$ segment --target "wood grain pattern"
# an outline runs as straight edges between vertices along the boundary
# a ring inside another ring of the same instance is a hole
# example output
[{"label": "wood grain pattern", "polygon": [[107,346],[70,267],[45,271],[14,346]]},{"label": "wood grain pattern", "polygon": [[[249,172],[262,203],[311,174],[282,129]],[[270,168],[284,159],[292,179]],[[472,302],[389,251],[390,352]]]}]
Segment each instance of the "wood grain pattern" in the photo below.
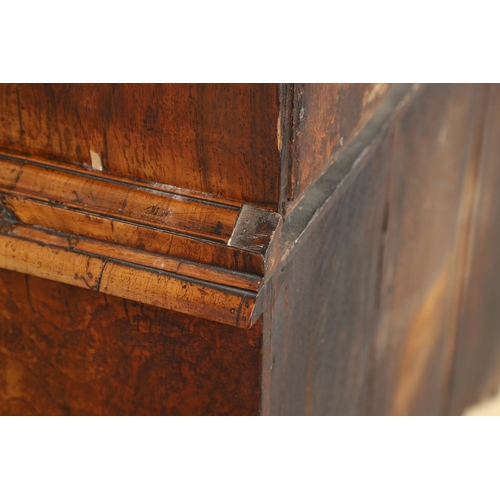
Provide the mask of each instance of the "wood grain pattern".
[{"label": "wood grain pattern", "polygon": [[263,415],[327,415],[332,414],[353,415],[365,413],[368,399],[367,387],[372,329],[375,319],[375,292],[378,258],[377,239],[382,218],[383,204],[379,194],[389,171],[379,157],[364,168],[349,190],[315,227],[307,242],[303,243],[269,285],[268,305],[263,316],[264,339],[263,364]]},{"label": "wood grain pattern", "polygon": [[97,214],[137,223],[168,231],[172,231],[227,243],[230,237],[238,215],[238,208],[194,199],[150,189],[139,188],[132,184],[110,179],[103,179],[84,173],[78,174],[48,165],[24,163],[6,159],[0,159],[0,190],[9,194],[14,194],[45,202],[52,202],[63,208],[74,208],[88,211]]},{"label": "wood grain pattern", "polygon": [[[126,257],[119,252],[116,259],[106,254],[88,253],[76,246],[72,246],[71,235],[53,234],[39,229],[3,223],[0,227],[0,268],[19,272],[79,287],[86,288],[152,305],[201,317],[228,324],[249,327],[255,319],[252,314],[256,299],[256,292],[217,284],[211,281],[205,281],[198,276],[190,277],[178,274],[161,269],[161,262],[156,262],[156,266],[137,264],[136,259],[132,263],[125,261]],[[243,285],[241,279],[238,284]]]},{"label": "wood grain pattern", "polygon": [[263,274],[266,266],[266,254],[280,217],[273,212],[259,209],[267,225],[261,227],[257,239],[265,237],[259,245],[252,244],[252,236],[247,232],[246,245],[232,245],[230,241],[234,231],[238,231],[240,213],[245,206],[206,199],[194,198],[186,195],[128,182],[115,178],[98,176],[69,169],[62,165],[43,164],[0,155],[0,195],[15,219],[29,225],[35,225],[78,236],[84,236],[187,260],[223,267],[245,273]]},{"label": "wood grain pattern", "polygon": [[249,327],[257,317],[254,313],[256,297],[266,266],[267,253],[281,220],[279,214],[255,207],[240,207],[139,186],[112,178],[101,177],[56,166],[10,158],[4,155],[0,160],[0,253],[0,267],[77,286],[86,287],[120,297],[242,327]]},{"label": "wood grain pattern", "polygon": [[191,262],[201,269],[204,265],[209,266],[208,271],[219,273],[225,270],[233,270],[243,274],[263,275],[265,266],[264,257],[260,254],[232,247],[227,244],[204,239],[195,238],[174,232],[164,231],[136,223],[132,223],[111,217],[105,217],[86,211],[68,210],[54,204],[7,195],[2,196],[3,203],[15,218],[25,224],[43,227],[72,236],[74,241],[85,240],[97,240],[92,246],[110,249],[119,245],[122,254],[127,254],[129,249],[142,251],[141,253],[133,252],[136,257],[150,253],[157,254],[149,257],[150,265],[158,259],[162,262],[169,262],[168,267],[184,267]]},{"label": "wood grain pattern", "polygon": [[241,329],[121,299],[95,292],[0,269],[0,415],[258,415],[260,400],[260,359],[261,339],[259,322],[251,329]]},{"label": "wood grain pattern", "polygon": [[500,385],[500,259],[498,187],[500,183],[500,85],[323,84],[239,85],[175,85],[0,85],[0,414],[289,415],[417,415],[456,414]]},{"label": "wood grain pattern", "polygon": [[88,168],[92,165],[91,150],[97,155],[104,171],[116,175],[147,180],[271,207],[277,207],[279,197],[280,155],[278,147],[279,88],[276,84],[39,84],[1,84],[0,92],[0,151],[58,161]]},{"label": "wood grain pattern", "polygon": [[[415,99],[397,107],[387,129],[381,122],[373,129],[374,139],[367,137],[347,148],[341,161],[334,163],[326,176],[310,188],[295,209],[285,217],[285,233],[306,215],[301,229],[284,236],[285,248],[280,271],[268,287],[268,306],[264,311],[263,414],[351,414],[432,415],[448,413],[452,394],[450,390],[460,298],[464,283],[463,265],[464,247],[469,244],[470,195],[476,190],[477,150],[484,138],[485,87],[469,85],[431,85],[417,92]],[[490,254],[486,234],[499,221],[493,194],[498,187],[498,147],[489,145],[489,193],[479,195],[483,225],[481,264],[470,300],[469,324],[460,344],[475,345],[478,362],[468,364],[470,349],[458,346],[460,375],[455,371],[453,414],[462,412],[470,395],[500,382],[498,350],[492,337],[500,325],[492,302],[500,299],[494,270],[499,258],[495,238]],[[489,138],[498,135],[490,110]],[[472,370],[476,374],[464,385],[455,379],[468,377]],[[462,390],[468,390],[469,396],[459,399]]]},{"label": "wood grain pattern", "polygon": [[288,212],[292,209],[305,191],[336,158],[339,154],[361,130],[373,115],[391,87],[389,84],[293,84],[281,99],[288,99],[288,106],[292,109],[288,112],[289,128],[284,134],[286,139],[283,145],[283,160],[288,171],[288,178],[282,179],[282,201],[294,201],[287,207]]},{"label": "wood grain pattern", "polygon": [[456,360],[452,376],[450,413],[455,414],[481,400],[497,393],[500,380],[500,201],[498,194],[500,183],[500,85],[488,85],[487,115],[484,126],[482,146],[479,151],[479,168],[475,171],[477,188],[475,192],[465,267],[464,283],[461,299],[458,305],[459,324],[456,351]]},{"label": "wood grain pattern", "polygon": [[380,313],[373,348],[372,394],[370,411],[376,414],[435,415],[445,413],[450,398],[449,385],[456,331],[455,314],[462,277],[460,256],[465,228],[463,222],[470,207],[461,205],[466,192],[467,173],[475,170],[474,144],[480,137],[484,115],[484,90],[481,86],[463,85],[433,85],[424,90],[421,96],[393,127],[390,155],[384,160],[391,165],[391,179],[386,196],[386,226],[381,235],[381,279],[379,295]]}]

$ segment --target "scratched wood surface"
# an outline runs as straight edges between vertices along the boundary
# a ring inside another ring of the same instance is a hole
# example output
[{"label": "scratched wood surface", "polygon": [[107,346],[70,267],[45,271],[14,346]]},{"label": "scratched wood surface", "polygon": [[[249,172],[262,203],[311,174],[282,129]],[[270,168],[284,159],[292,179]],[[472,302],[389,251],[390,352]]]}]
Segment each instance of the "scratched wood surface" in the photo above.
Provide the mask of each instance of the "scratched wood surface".
[{"label": "scratched wood surface", "polygon": [[[306,240],[271,283],[268,308],[264,311],[263,414],[406,415],[460,413],[485,381],[494,386],[500,383],[498,345],[494,337],[500,326],[497,310],[500,298],[496,270],[500,265],[495,236],[487,236],[489,230],[499,227],[498,208],[493,194],[498,188],[499,159],[497,142],[490,141],[487,193],[481,196],[480,218],[484,222],[478,283],[471,271],[470,281],[475,282],[465,324],[456,318],[461,306],[459,298],[465,286],[463,269],[465,250],[472,240],[468,228],[472,206],[470,200],[477,188],[475,177],[484,128],[487,87],[478,85],[430,85],[422,91],[408,107],[398,114],[380,140],[366,152],[361,144],[359,151],[364,156],[355,173],[348,174],[343,188],[323,217],[316,212]],[[456,337],[461,324],[465,330],[456,348]],[[495,126],[487,124],[492,138],[499,136]],[[456,358],[458,362],[453,384],[453,368]],[[470,395],[460,399],[463,389]],[[456,401],[450,411],[452,395]]]},{"label": "scratched wood surface", "polygon": [[459,326],[456,350],[456,359],[452,379],[452,399],[450,405],[450,413],[457,413],[481,400],[497,393],[500,379],[500,201],[499,193],[500,183],[500,85],[491,85],[488,92],[487,111],[481,147],[478,152],[479,164],[475,172],[475,182],[477,186],[472,203],[473,208],[469,231],[470,235],[464,269],[464,285],[458,306]]},{"label": "scratched wood surface", "polygon": [[[157,254],[158,258],[168,256],[171,262],[185,267],[189,262],[205,264],[224,269],[232,269],[246,273],[263,276],[264,270],[264,262],[261,254],[250,252],[222,243],[189,237],[180,233],[163,231],[138,224],[130,224],[119,219],[99,216],[86,212],[65,210],[53,205],[16,198],[7,195],[3,197],[4,202],[11,212],[24,223],[48,228],[65,234],[84,237],[105,242],[115,243],[119,245]],[[181,264],[181,260],[185,260],[186,264]]]},{"label": "scratched wood surface", "polygon": [[382,201],[380,197],[387,174],[387,166],[381,161],[374,161],[364,171],[349,191],[312,231],[313,233],[270,284],[268,306],[263,315],[264,339],[262,413],[274,415],[364,414],[366,410],[368,373],[370,356],[371,327],[375,320],[375,290],[377,275],[377,241],[382,215]]},{"label": "scratched wood surface", "polygon": [[100,176],[76,170],[67,165],[36,162],[4,155],[0,156],[0,267],[81,287],[85,287],[116,296],[241,327],[249,327],[257,318],[254,312],[256,296],[265,272],[267,254],[274,235],[281,221],[279,214],[260,208],[229,203],[150,186],[139,185],[111,176]]},{"label": "scratched wood surface", "polygon": [[[500,275],[500,208],[497,193],[500,182],[500,86],[491,85],[282,85],[202,86],[0,86],[0,316],[0,414],[207,415],[265,414],[356,415],[456,414],[500,385]],[[73,105],[80,90],[81,107]]]},{"label": "scratched wood surface", "polygon": [[112,174],[142,179],[269,206],[277,206],[279,196],[280,154],[278,147],[279,84],[8,84],[1,84],[0,92],[0,151],[55,160],[88,168],[94,166]]},{"label": "scratched wood surface", "polygon": [[238,208],[220,204],[211,204],[211,210],[203,210],[209,202],[194,199],[177,195],[171,195],[151,189],[142,189],[130,184],[109,179],[105,181],[90,175],[78,175],[59,169],[0,159],[0,189],[7,194],[18,194],[26,198],[47,202],[57,199],[57,205],[64,208],[86,209],[95,213],[149,225],[160,229],[209,238],[216,241],[228,242],[238,214]]},{"label": "scratched wood surface", "polygon": [[241,329],[109,296],[99,293],[0,269],[0,415],[253,415],[259,412],[260,351],[261,347],[260,324],[251,329]]},{"label": "scratched wood surface", "polygon": [[[92,240],[78,240],[74,243],[68,235],[54,234],[34,227],[5,223],[0,220],[0,268],[27,274],[132,300],[224,323],[243,327],[251,325],[256,318],[252,314],[256,299],[256,292],[237,287],[247,285],[256,289],[259,282],[233,280],[234,286],[220,285],[216,281],[227,281],[225,273],[213,274],[206,270],[205,276],[211,281],[201,279],[204,275],[195,268],[182,269],[180,265],[173,273],[161,267],[166,262],[159,259],[149,263],[151,256],[142,263],[140,253],[104,246]],[[189,271],[184,275],[178,273]]]},{"label": "scratched wood surface", "polygon": [[287,102],[290,111],[287,117],[289,127],[283,143],[283,160],[285,164],[282,181],[282,196],[285,202],[290,200],[287,210],[291,210],[304,192],[333,161],[339,154],[359,132],[376,111],[382,100],[391,88],[390,84],[370,84],[294,84],[282,89],[282,100]]},{"label": "scratched wood surface", "polygon": [[265,246],[259,249],[251,248],[245,252],[243,247],[236,248],[228,245],[242,206],[196,198],[124,181],[114,177],[101,177],[48,164],[32,163],[0,155],[0,196],[13,218],[25,224],[39,226],[55,231],[76,236],[83,236],[189,261],[232,269],[246,273],[263,274]]},{"label": "scratched wood surface", "polygon": [[381,235],[381,272],[379,317],[372,349],[372,390],[370,412],[377,414],[416,415],[437,415],[446,413],[450,399],[450,381],[457,330],[456,315],[459,306],[457,299],[463,285],[462,264],[463,247],[469,243],[465,223],[471,207],[466,203],[467,190],[476,188],[467,184],[469,174],[476,170],[475,150],[481,137],[485,106],[485,87],[469,85],[434,85],[428,87],[414,104],[394,126],[391,139],[390,154],[385,160],[392,165],[391,180],[385,195],[386,224]]}]

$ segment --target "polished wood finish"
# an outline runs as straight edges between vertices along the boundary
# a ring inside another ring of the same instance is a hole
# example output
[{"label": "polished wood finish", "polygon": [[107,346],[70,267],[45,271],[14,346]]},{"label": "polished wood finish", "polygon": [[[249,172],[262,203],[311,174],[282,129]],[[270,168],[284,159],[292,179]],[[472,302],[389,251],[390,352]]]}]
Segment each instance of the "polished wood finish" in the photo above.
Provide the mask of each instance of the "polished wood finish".
[{"label": "polished wood finish", "polygon": [[278,84],[178,84],[172,85],[150,84],[14,84],[0,86],[0,151],[72,164],[87,170],[93,166],[92,152],[105,172],[133,179],[137,178],[267,206],[277,206],[279,199],[280,162],[278,144],[278,122],[280,113]]},{"label": "polished wood finish", "polygon": [[258,413],[260,393],[259,387],[261,338],[259,321],[252,329],[242,329],[117,298],[83,288],[78,288],[0,269],[0,415],[197,415],[253,415]]},{"label": "polished wood finish", "polygon": [[113,295],[233,325],[248,327],[258,318],[253,313],[256,297],[266,266],[266,256],[274,234],[281,221],[279,214],[258,208],[193,197],[133,184],[116,178],[97,176],[72,170],[60,165],[45,164],[4,156],[0,160],[0,261],[3,268],[92,289]]},{"label": "polished wood finish", "polygon": [[495,194],[499,184],[500,85],[283,84],[279,85],[192,85],[0,86],[0,269],[0,414],[250,414],[279,415],[356,414],[360,415],[456,414],[500,385],[498,286],[500,212]]},{"label": "polished wood finish", "polygon": [[455,349],[456,359],[453,368],[451,383],[452,396],[450,412],[454,414],[483,398],[489,397],[497,393],[500,377],[500,267],[499,263],[500,249],[500,199],[499,195],[500,177],[499,159],[500,151],[500,85],[492,85],[487,88],[487,98],[486,115],[482,132],[483,138],[475,152],[478,162],[472,173],[473,181],[476,187],[471,198],[471,210],[468,222],[468,244],[464,258],[464,283],[457,307],[458,322],[459,326]]},{"label": "polished wood finish", "polygon": [[[142,224],[167,231],[205,238],[226,243],[231,235],[238,213],[235,207],[198,200],[164,192],[135,186],[131,183],[125,183],[117,180],[98,178],[94,176],[53,168],[49,166],[0,158],[0,188],[5,193],[67,209],[86,210],[104,217],[121,219],[129,222]],[[203,210],[208,203],[209,209]]]}]

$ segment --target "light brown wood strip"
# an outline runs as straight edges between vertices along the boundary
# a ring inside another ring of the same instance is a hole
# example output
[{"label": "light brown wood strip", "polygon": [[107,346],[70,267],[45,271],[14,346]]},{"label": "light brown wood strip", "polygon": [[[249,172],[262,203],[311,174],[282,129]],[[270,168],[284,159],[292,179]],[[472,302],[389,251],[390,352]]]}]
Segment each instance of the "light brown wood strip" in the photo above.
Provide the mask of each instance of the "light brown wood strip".
[{"label": "light brown wood strip", "polygon": [[236,326],[246,327],[250,326],[252,310],[255,304],[255,293],[225,286],[218,286],[201,280],[177,276],[163,271],[115,261],[109,258],[92,256],[73,249],[69,250],[58,246],[60,235],[47,235],[45,240],[32,241],[14,236],[7,233],[13,229],[4,223],[0,228],[0,267],[5,269],[94,290],[147,304],[169,309]]},{"label": "light brown wood strip", "polygon": [[231,236],[238,214],[238,208],[182,197],[150,189],[141,188],[84,174],[15,162],[0,159],[0,189],[6,190],[10,193],[48,202],[53,201],[64,207],[90,210],[94,213],[149,225],[156,228],[179,232],[226,243]]},{"label": "light brown wood strip", "polygon": [[182,276],[194,278],[210,282],[247,290],[257,291],[262,281],[261,277],[246,273],[240,273],[212,266],[208,266],[193,262],[163,256],[135,249],[91,239],[78,237],[67,234],[53,233],[34,227],[14,224],[5,231],[12,236],[36,242],[38,241],[68,250],[74,250],[105,259],[109,258],[158,270],[173,273]]},{"label": "light brown wood strip", "polygon": [[64,208],[50,203],[16,197],[8,194],[2,195],[2,190],[0,190],[4,203],[15,218],[25,224],[49,228],[51,230],[75,236],[98,240],[169,257],[177,261],[181,259],[218,268],[225,268],[243,273],[263,276],[263,255],[227,245],[221,242],[213,242],[194,237],[126,221],[119,220],[85,211]]}]

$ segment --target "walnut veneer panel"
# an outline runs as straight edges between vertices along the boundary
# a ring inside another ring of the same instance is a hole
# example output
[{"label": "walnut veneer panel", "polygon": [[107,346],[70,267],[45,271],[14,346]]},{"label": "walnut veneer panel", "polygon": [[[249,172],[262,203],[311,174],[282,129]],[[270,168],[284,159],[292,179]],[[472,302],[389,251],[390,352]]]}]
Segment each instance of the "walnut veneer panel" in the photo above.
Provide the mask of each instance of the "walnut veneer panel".
[{"label": "walnut veneer panel", "polygon": [[229,198],[277,207],[279,195],[280,153],[278,148],[279,84],[0,84],[0,151],[58,161],[88,168],[93,164],[112,174],[152,181]]},{"label": "walnut veneer panel", "polygon": [[109,296],[92,291],[0,269],[0,415],[253,415],[259,413],[260,395],[260,323],[251,329],[241,329]]},{"label": "walnut veneer panel", "polygon": [[[500,384],[499,312],[499,174],[499,85],[347,85],[285,84],[221,86],[5,86],[1,87],[0,198],[0,414],[289,414],[359,415],[456,414]],[[75,108],[79,88],[81,105]]]}]

